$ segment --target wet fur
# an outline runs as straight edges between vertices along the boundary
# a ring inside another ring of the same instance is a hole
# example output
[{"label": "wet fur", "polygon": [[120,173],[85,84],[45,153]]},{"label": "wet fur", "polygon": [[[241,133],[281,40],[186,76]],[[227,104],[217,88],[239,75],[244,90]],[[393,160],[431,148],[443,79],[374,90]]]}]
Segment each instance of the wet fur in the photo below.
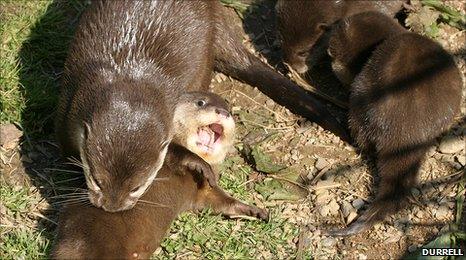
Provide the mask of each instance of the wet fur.
[{"label": "wet fur", "polygon": [[187,91],[208,89],[213,68],[255,86],[278,103],[314,121],[348,141],[348,136],[345,130],[321,102],[249,53],[223,19],[223,6],[216,1],[167,1],[94,1],[82,15],[65,64],[56,122],[57,138],[66,157],[80,158],[88,170],[86,175],[89,180],[91,176],[104,186],[107,192],[100,197],[96,184],[88,180],[94,203],[98,206],[102,196],[112,210],[121,210],[131,206],[129,195],[131,189],[142,183],[146,187],[157,173],[157,166],[163,159],[163,146],[174,136],[173,125],[174,109],[181,94]]},{"label": "wet fur", "polygon": [[142,199],[160,204],[160,206],[150,205],[140,202],[132,209],[122,212],[110,213],[89,205],[72,205],[64,207],[59,216],[58,233],[51,251],[51,259],[148,259],[160,244],[172,222],[180,212],[189,210],[198,211],[210,206],[214,212],[223,214],[227,216],[240,215],[247,215],[264,219],[268,218],[267,211],[239,202],[228,195],[218,187],[211,187],[199,172],[190,170],[179,163],[187,159],[194,163],[202,165],[207,169],[211,170],[209,165],[201,159],[183,147],[172,144],[167,155],[166,161],[159,174],[159,180],[155,180]]},{"label": "wet fur", "polygon": [[342,18],[350,16],[354,14],[372,10],[382,12],[392,17],[401,10],[404,1],[400,0],[381,1],[335,0],[278,0],[276,6],[278,28],[283,40],[282,47],[284,57],[284,61],[300,73],[305,73],[308,69],[306,62],[308,58],[313,59],[309,62],[313,65],[320,54],[315,54],[311,55],[311,52],[322,51],[312,49],[318,40],[332,24]]},{"label": "wet fur", "polygon": [[[372,39],[365,38],[363,42],[359,37],[367,28],[366,21],[371,20],[370,25],[382,27],[371,30],[388,33],[384,36],[375,34],[374,42],[382,41],[377,44],[351,85],[349,123],[353,138],[361,149],[368,154],[375,154],[377,170],[381,178],[378,192],[375,200],[359,218],[347,228],[330,232],[334,235],[352,235],[370,228],[375,223],[383,220],[388,215],[396,212],[404,207],[411,188],[416,185],[420,167],[427,151],[434,143],[436,138],[448,129],[459,111],[462,81],[458,70],[451,56],[437,43],[425,37],[402,30],[386,30],[386,28],[398,28],[393,20],[378,13],[367,13],[354,16],[342,22],[347,30],[341,30],[340,33],[351,32],[354,37],[339,36],[346,41],[330,48],[345,47],[334,53],[344,53],[350,50],[349,56],[355,57],[365,52],[366,44],[358,44]],[[338,60],[341,56],[333,56]]]}]

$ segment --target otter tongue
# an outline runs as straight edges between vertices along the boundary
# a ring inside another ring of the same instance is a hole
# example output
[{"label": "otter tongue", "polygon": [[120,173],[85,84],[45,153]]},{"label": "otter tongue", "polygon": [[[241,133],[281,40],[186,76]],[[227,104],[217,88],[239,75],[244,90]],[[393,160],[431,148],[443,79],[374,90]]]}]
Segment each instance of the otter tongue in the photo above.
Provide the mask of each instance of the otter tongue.
[{"label": "otter tongue", "polygon": [[219,135],[222,135],[223,133],[223,128],[221,124],[214,123],[210,125],[209,124],[209,128],[215,133]]},{"label": "otter tongue", "polygon": [[199,129],[198,136],[199,139],[198,140],[201,144],[206,146],[210,146],[211,143],[213,138],[213,132],[207,127],[208,128],[204,127]]}]

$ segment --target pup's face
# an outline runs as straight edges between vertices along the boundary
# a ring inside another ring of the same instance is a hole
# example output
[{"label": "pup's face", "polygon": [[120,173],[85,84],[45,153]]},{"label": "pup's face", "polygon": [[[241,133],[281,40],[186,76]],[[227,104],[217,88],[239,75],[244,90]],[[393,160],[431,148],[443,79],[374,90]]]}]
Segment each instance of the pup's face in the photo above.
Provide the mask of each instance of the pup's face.
[{"label": "pup's face", "polygon": [[[284,61],[296,71],[301,74],[305,73],[309,69],[307,64],[311,50],[318,40],[327,29],[328,25],[327,18],[321,9],[323,4],[318,1],[292,1],[282,0],[277,2],[275,9],[277,14],[277,25],[282,43],[283,57]],[[324,4],[324,8],[331,8],[325,6]]]},{"label": "pup's face", "polygon": [[[149,137],[150,131],[140,131],[149,138],[140,138],[132,134],[115,136],[97,135],[89,127],[84,143],[81,147],[80,155],[89,192],[89,199],[92,204],[109,212],[114,212],[126,210],[133,208],[138,200],[145,192],[154,180],[163,164],[171,138],[167,135],[163,135],[158,138]],[[105,138],[96,138],[97,136]]]},{"label": "pup's face", "polygon": [[210,164],[217,164],[223,161],[228,151],[234,140],[235,123],[226,103],[222,98],[215,94],[206,92],[191,92],[184,95],[176,107],[174,120],[176,141],[201,157]]}]

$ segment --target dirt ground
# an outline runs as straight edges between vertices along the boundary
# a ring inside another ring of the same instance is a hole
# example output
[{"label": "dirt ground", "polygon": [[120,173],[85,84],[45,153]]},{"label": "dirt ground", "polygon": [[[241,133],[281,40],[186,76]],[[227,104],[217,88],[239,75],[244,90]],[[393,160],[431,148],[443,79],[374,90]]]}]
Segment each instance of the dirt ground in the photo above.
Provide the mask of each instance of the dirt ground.
[{"label": "dirt ground", "polygon": [[[456,197],[460,194],[459,182],[465,170],[466,103],[464,99],[466,92],[464,87],[461,111],[455,124],[446,135],[438,139],[437,145],[429,151],[421,170],[419,187],[412,190],[411,206],[364,233],[349,238],[336,238],[323,235],[323,230],[334,227],[343,227],[352,221],[370,204],[377,189],[377,178],[370,159],[362,157],[353,146],[345,143],[329,132],[278,105],[254,88],[216,72],[210,88],[229,102],[237,123],[237,141],[232,156],[242,154],[247,146],[256,145],[277,165],[282,165],[285,169],[269,175],[253,171],[248,178],[253,182],[262,182],[268,179],[279,180],[287,194],[278,194],[254,188],[255,198],[266,207],[282,207],[281,217],[300,228],[299,235],[289,243],[295,248],[298,257],[310,249],[315,259],[331,258],[368,259],[399,258],[410,253],[448,231],[455,218],[457,203]],[[42,194],[50,195],[46,185],[39,186],[35,183],[43,183],[50,179],[46,176],[54,171],[60,164],[57,146],[51,135],[31,141],[23,137],[23,146],[2,147],[1,165],[4,178],[10,183],[30,187],[38,198],[35,214],[40,218],[39,225],[53,227],[56,222],[56,212],[50,207]],[[274,28],[273,3],[266,1],[259,4],[250,15],[246,15],[243,21],[232,11],[232,21],[243,34],[244,42],[250,49],[279,70],[280,50]],[[437,40],[453,54],[465,82],[466,70],[466,32],[444,25]],[[323,70],[319,79],[309,79],[319,89],[344,99],[346,93],[338,91],[338,84],[331,72]],[[332,112],[344,121],[345,110],[329,105]],[[459,1],[449,1],[449,5],[464,11],[464,5]],[[2,218],[2,225],[15,225],[15,219]],[[36,226],[38,221],[31,219],[27,225]],[[0,213],[6,211],[1,203]]]}]

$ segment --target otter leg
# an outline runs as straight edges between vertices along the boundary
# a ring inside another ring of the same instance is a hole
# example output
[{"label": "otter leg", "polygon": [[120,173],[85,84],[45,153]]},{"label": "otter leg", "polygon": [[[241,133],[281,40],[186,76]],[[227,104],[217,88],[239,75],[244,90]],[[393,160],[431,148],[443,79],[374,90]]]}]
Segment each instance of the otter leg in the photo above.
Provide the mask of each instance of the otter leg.
[{"label": "otter leg", "polygon": [[377,160],[377,167],[381,177],[380,186],[376,199],[370,207],[356,221],[351,224],[347,228],[329,231],[329,234],[335,236],[347,236],[356,234],[369,229],[376,223],[384,220],[387,215],[393,214],[402,209],[406,206],[406,199],[410,192],[411,188],[415,186],[417,182],[417,175],[422,162],[429,145],[423,144],[416,147],[412,147],[405,149],[401,149],[379,152]]},{"label": "otter leg", "polygon": [[350,139],[346,130],[327,109],[324,103],[323,103],[308,92],[294,83],[289,79],[282,75],[250,53],[239,41],[237,36],[225,23],[223,17],[217,17],[218,21],[218,27],[216,32],[215,47],[215,69],[255,87],[279,104],[289,109],[294,113],[301,115],[315,122],[330,131],[339,136],[342,140],[349,141]]},{"label": "otter leg", "polygon": [[239,215],[243,215],[255,217],[264,220],[268,220],[268,212],[264,209],[259,208],[255,206],[248,205],[239,201],[235,199],[230,196],[218,186],[212,187],[206,185],[199,190],[196,201],[194,205],[194,210],[200,210],[207,207],[211,207],[214,212],[217,213],[222,214],[228,217]]},{"label": "otter leg", "polygon": [[199,174],[206,179],[211,187],[217,186],[217,177],[211,166],[200,157],[190,151],[186,148],[180,145],[173,143],[171,143],[169,147],[169,151],[166,156],[165,163],[172,169],[176,172],[180,172],[181,173],[185,172],[185,168],[186,168]]}]

